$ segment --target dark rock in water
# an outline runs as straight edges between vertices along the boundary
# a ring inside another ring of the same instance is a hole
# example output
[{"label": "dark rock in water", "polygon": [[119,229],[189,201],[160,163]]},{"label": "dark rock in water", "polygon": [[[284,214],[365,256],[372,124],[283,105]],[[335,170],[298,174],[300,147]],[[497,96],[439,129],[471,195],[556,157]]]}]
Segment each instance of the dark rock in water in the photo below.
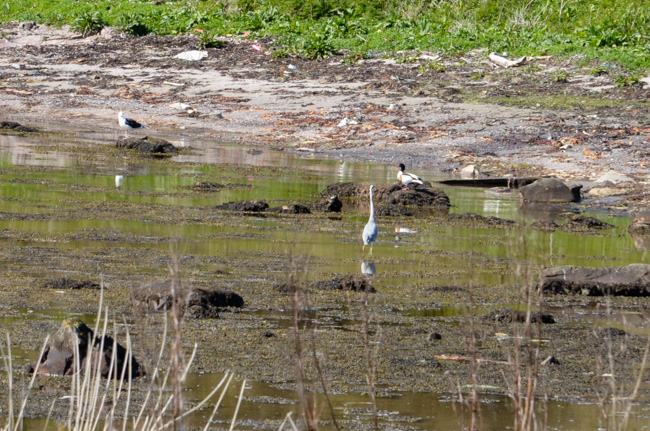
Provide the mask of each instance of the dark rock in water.
[{"label": "dark rock in water", "polygon": [[436,332],[430,332],[427,337],[427,341],[437,341],[442,340],[442,335]]},{"label": "dark rock in water", "polygon": [[98,284],[87,280],[82,281],[78,280],[74,280],[64,277],[56,279],[50,280],[46,280],[42,285],[43,288],[56,289],[99,289],[102,287]]},{"label": "dark rock in water", "polygon": [[[230,307],[235,307],[239,308],[244,305],[244,301],[242,297],[234,292],[217,289],[205,289],[182,286],[179,293],[182,297],[181,304],[184,304],[184,314],[189,317],[196,318],[218,318],[218,313],[221,308]],[[172,306],[173,299],[172,292],[172,284],[171,279],[163,282],[156,282],[145,284],[139,287],[132,292],[132,297],[134,305],[141,310],[150,311],[156,311],[169,310]]]},{"label": "dark rock in water", "polygon": [[174,145],[167,141],[162,139],[147,137],[139,138],[129,137],[119,139],[115,146],[118,148],[131,149],[145,153],[160,154],[173,154],[178,153],[178,149]]},{"label": "dark rock in water", "polygon": [[287,214],[311,214],[311,212],[307,206],[296,204],[292,204],[294,205],[287,205],[283,206],[280,208],[280,212]]},{"label": "dark rock in water", "polygon": [[22,125],[20,123],[8,121],[2,121],[0,124],[0,130],[9,130],[17,132],[32,133],[38,132],[40,130]]},{"label": "dark rock in water", "polygon": [[312,209],[316,211],[327,212],[340,212],[342,208],[343,204],[336,195],[334,195],[329,197],[323,198],[318,201],[312,205]]},{"label": "dark rock in water", "polygon": [[[409,190],[405,189],[400,183],[394,184],[383,184],[375,185],[375,190],[374,197],[377,202],[384,202],[388,204],[399,205],[428,206],[450,208],[450,202],[448,197],[443,191],[420,185],[416,185],[413,189]],[[335,195],[344,198],[367,199],[369,194],[369,184],[348,182],[329,185],[320,195],[329,196]]]},{"label": "dark rock in water", "polygon": [[381,205],[376,208],[375,213],[378,216],[411,216],[413,215],[408,209],[401,205],[391,204],[389,205]]},{"label": "dark rock in water", "polygon": [[628,229],[630,233],[648,235],[650,235],[650,212],[643,212],[636,215]]},{"label": "dark rock in water", "polygon": [[218,191],[224,188],[224,186],[218,183],[202,181],[198,182],[191,186],[191,189],[195,191],[207,191],[209,192]]},{"label": "dark rock in water", "polygon": [[[483,320],[487,322],[506,323],[525,323],[526,319],[526,313],[522,311],[510,309],[506,309],[502,310],[496,310],[485,316],[483,316]],[[539,312],[531,313],[531,323],[536,323],[551,324],[555,323],[553,316],[549,314]]]},{"label": "dark rock in water", "polygon": [[479,223],[494,226],[504,226],[511,227],[517,224],[514,220],[502,219],[497,217],[491,216],[482,216],[478,214],[474,213],[465,213],[463,214],[452,214],[448,215],[448,219],[452,221],[454,220],[473,223]]},{"label": "dark rock in water", "polygon": [[372,285],[370,276],[355,274],[350,274],[341,278],[335,278],[331,280],[318,281],[313,284],[314,288],[324,290],[344,290],[360,292],[366,291],[372,293],[377,292]]},{"label": "dark rock in water", "polygon": [[268,203],[264,201],[260,200],[249,200],[247,201],[241,201],[224,203],[224,204],[216,206],[213,208],[220,210],[238,211],[253,212],[261,212],[266,211],[269,207]]},{"label": "dark rock in water", "polygon": [[583,230],[602,229],[607,229],[614,228],[615,226],[605,222],[603,222],[593,217],[587,217],[579,215],[572,215],[567,223],[562,226],[563,229],[568,230],[577,230],[579,231]]},{"label": "dark rock in water", "polygon": [[543,178],[519,189],[525,202],[538,202],[559,203],[576,202],[580,201],[580,193],[581,185],[570,188],[560,180],[555,178]]},{"label": "dark rock in water", "polygon": [[574,293],[589,296],[601,296],[605,295],[624,296],[650,296],[650,265],[644,264],[632,264],[625,267],[596,268],[569,266],[548,268],[542,271],[539,280],[539,288],[546,292],[562,294]]},{"label": "dark rock in water", "polygon": [[[125,369],[125,377],[130,379],[145,375],[142,368],[133,356],[127,355],[127,350],[119,344],[115,343],[112,337],[106,335],[102,337],[94,335],[93,331],[83,322],[79,319],[69,319],[64,321],[59,329],[46,346],[40,363],[33,364],[29,369],[30,373],[49,375],[72,375],[77,373],[76,364],[81,364],[80,373],[84,374],[86,370],[85,362],[91,359],[93,371],[99,366],[99,372],[103,378],[122,378],[122,370]],[[75,361],[75,349],[80,355],[79,359]],[[89,357],[89,343],[93,343]],[[130,362],[124,369],[125,363]]]}]

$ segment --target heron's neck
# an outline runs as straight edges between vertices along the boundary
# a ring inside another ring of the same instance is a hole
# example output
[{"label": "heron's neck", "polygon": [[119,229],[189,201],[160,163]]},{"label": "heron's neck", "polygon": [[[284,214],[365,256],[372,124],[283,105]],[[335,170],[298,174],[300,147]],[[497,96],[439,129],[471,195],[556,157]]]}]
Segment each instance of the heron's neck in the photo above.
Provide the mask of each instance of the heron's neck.
[{"label": "heron's neck", "polygon": [[371,191],[370,196],[370,220],[374,220],[374,211],[373,198],[373,194]]}]

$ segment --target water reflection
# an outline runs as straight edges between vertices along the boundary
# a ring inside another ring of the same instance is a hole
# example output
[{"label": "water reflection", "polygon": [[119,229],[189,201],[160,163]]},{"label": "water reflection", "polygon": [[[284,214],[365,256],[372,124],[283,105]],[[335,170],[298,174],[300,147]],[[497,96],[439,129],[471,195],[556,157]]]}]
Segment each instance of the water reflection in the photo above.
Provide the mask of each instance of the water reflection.
[{"label": "water reflection", "polygon": [[374,276],[376,273],[376,266],[375,262],[370,262],[362,261],[361,264],[361,272],[362,274]]}]

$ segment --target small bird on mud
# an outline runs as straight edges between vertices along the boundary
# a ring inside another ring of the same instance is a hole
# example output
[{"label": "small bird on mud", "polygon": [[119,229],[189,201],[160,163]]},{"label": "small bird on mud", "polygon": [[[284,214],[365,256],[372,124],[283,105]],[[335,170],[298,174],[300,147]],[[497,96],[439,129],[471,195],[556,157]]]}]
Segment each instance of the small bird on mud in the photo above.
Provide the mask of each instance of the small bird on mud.
[{"label": "small bird on mud", "polygon": [[124,117],[122,112],[120,111],[118,115],[119,126],[127,131],[127,136],[129,130],[138,129],[143,129],[146,127],[145,126],[138,122],[132,119]]},{"label": "small bird on mud", "polygon": [[401,163],[398,166],[400,169],[397,175],[397,179],[407,188],[405,189],[410,189],[410,185],[414,183],[419,184],[424,184],[422,180],[417,175],[410,173],[404,173],[405,165]]},{"label": "small bird on mud", "polygon": [[370,198],[369,219],[363,230],[362,237],[364,244],[362,250],[365,255],[365,246],[370,244],[370,255],[372,255],[372,245],[376,239],[378,234],[378,228],[375,219],[373,201],[373,197],[374,185],[371,185],[369,189],[370,193],[369,196]]}]

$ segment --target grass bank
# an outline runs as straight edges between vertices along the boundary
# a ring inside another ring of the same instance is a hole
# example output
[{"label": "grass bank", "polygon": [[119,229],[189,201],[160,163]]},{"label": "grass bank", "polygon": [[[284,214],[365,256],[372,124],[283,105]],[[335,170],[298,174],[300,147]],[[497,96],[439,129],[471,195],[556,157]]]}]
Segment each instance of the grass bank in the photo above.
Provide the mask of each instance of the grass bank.
[{"label": "grass bank", "polygon": [[221,0],[214,1],[180,0],[155,1],[147,0],[81,0],[5,0],[0,6],[0,21],[24,21],[29,20],[56,25],[70,24],[76,30],[89,35],[110,24],[134,35],[158,34],[169,35],[196,33],[202,46],[219,46],[221,36],[246,34],[251,38],[273,38],[275,57],[295,54],[310,58],[322,58],[341,52],[352,59],[395,55],[396,51],[413,50],[434,51],[455,54],[480,48],[512,55],[567,55],[584,54],[586,59],[598,58],[604,61],[615,61],[633,71],[646,70],[650,64],[650,10],[644,0],[532,0],[528,1],[512,0],[371,0],[360,2],[349,0]]}]

